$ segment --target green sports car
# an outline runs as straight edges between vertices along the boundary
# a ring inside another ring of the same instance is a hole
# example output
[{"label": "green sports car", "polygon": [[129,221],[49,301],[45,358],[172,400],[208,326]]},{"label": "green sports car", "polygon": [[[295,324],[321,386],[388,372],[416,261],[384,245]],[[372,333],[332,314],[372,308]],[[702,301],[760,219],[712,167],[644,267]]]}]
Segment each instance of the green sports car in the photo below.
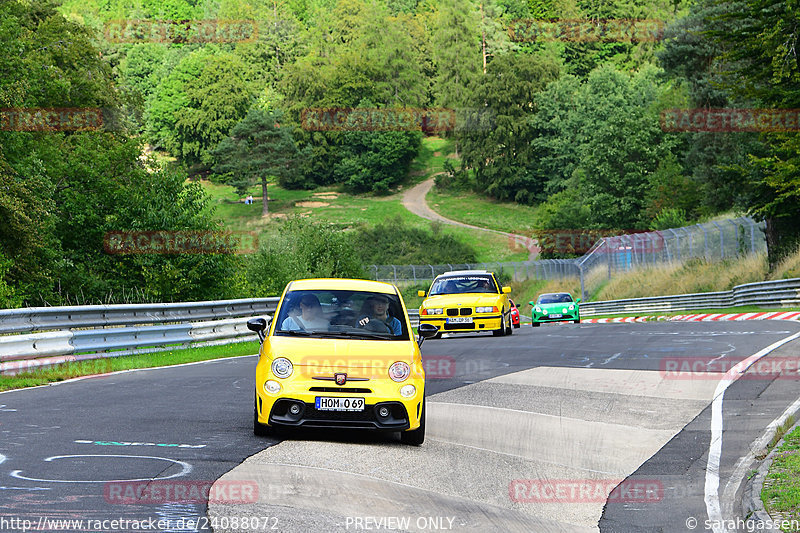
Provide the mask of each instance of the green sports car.
[{"label": "green sports car", "polygon": [[569,293],[547,293],[539,295],[536,302],[529,302],[533,307],[532,314],[532,326],[537,327],[543,322],[573,321],[575,323],[580,323],[579,306],[580,298],[574,300]]}]

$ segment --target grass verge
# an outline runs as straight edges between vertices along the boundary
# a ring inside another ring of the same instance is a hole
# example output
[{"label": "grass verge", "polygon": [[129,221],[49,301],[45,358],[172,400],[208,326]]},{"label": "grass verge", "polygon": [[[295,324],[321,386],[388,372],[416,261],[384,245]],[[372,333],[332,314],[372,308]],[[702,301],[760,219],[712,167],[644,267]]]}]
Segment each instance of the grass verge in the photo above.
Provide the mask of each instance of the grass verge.
[{"label": "grass verge", "polygon": [[787,436],[775,455],[761,493],[761,497],[766,509],[773,518],[784,520],[795,520],[800,519],[800,427],[797,427]]},{"label": "grass verge", "polygon": [[37,386],[78,377],[132,369],[160,367],[227,357],[256,354],[259,349],[259,342],[242,342],[224,345],[168,350],[158,352],[67,363],[14,375],[0,375],[0,391]]}]

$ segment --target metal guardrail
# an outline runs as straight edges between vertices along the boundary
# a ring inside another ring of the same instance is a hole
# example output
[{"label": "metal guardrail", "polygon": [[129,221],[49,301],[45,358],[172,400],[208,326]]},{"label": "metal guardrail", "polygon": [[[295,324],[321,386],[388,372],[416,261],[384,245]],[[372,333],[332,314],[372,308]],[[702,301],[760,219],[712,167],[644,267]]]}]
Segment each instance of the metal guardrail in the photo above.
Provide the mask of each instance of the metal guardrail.
[{"label": "metal guardrail", "polygon": [[267,298],[195,302],[26,308],[22,309],[0,310],[0,373],[10,373],[68,362],[112,357],[199,345],[256,340],[257,336],[246,328],[247,319],[254,316],[268,316],[276,310],[279,297]]},{"label": "metal guardrail", "polygon": [[156,323],[192,321],[239,317],[262,313],[269,313],[275,310],[279,297],[265,298],[171,303],[94,305],[86,306],[41,307],[0,310],[0,334],[75,328],[129,325]]},{"label": "metal guardrail", "polygon": [[763,307],[777,307],[800,306],[800,278],[783,280],[751,283],[738,286],[729,291],[615,300],[580,303],[581,316],[589,317],[602,314],[610,314],[667,312],[697,309],[722,308],[755,305]]}]

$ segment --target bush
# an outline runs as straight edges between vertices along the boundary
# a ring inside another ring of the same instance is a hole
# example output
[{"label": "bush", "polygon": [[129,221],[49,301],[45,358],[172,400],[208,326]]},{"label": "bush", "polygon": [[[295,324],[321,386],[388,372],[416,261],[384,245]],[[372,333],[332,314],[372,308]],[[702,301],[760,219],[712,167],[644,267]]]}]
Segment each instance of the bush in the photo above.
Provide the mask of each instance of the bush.
[{"label": "bush", "polygon": [[323,277],[340,278],[364,278],[365,274],[350,235],[327,225],[315,224],[299,217],[287,220],[280,229],[278,235],[263,245],[257,254],[248,259],[246,275],[251,297],[275,296],[281,294],[287,283],[295,279]]},{"label": "bush", "polygon": [[354,238],[358,252],[363,264],[425,264],[470,263],[476,262],[476,255],[473,249],[450,235],[442,234],[440,225],[432,224],[431,231],[409,226],[399,217],[394,218],[371,228],[363,227],[359,228]]}]

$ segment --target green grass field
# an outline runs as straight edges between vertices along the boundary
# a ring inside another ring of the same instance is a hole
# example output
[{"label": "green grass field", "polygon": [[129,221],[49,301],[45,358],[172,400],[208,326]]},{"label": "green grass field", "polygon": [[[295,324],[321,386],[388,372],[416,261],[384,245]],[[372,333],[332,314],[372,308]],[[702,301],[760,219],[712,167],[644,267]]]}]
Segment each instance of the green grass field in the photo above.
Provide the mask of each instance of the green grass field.
[{"label": "green grass field", "polygon": [[[282,220],[293,215],[306,217],[315,222],[332,223],[343,228],[353,227],[362,224],[372,226],[398,217],[409,226],[431,230],[431,222],[409,212],[402,204],[403,191],[441,171],[444,162],[452,151],[452,141],[434,137],[425,138],[419,155],[412,164],[408,182],[401,186],[396,193],[387,196],[355,195],[344,193],[333,187],[318,188],[313,190],[288,190],[272,183],[268,185],[269,207],[269,217],[261,217],[262,204],[258,198],[252,205],[243,204],[243,197],[237,194],[233,187],[201,180],[201,183],[210,196],[215,212],[228,229],[240,231],[257,231],[262,240],[277,232]],[[451,235],[475,249],[478,262],[501,261],[525,261],[528,256],[527,251],[503,236],[444,224],[440,227],[443,233]],[[258,185],[250,188],[247,192],[255,197],[261,197],[261,189]]]},{"label": "green grass field", "polygon": [[453,220],[477,226],[518,234],[531,235],[536,213],[536,208],[513,203],[497,202],[483,197],[471,192],[445,193],[435,188],[428,193],[427,200],[430,207],[442,215]]},{"label": "green grass field", "polygon": [[259,349],[259,342],[242,342],[224,345],[170,350],[143,354],[67,363],[15,375],[0,375],[0,391],[43,385],[77,377],[125,370],[166,366],[236,356],[256,354]]}]

